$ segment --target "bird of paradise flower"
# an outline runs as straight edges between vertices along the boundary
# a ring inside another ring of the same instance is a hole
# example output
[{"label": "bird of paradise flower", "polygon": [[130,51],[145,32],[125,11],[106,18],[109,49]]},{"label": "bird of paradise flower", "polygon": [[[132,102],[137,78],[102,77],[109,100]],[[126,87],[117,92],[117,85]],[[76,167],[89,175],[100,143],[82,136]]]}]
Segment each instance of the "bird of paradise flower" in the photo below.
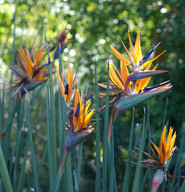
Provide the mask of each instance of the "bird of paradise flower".
[{"label": "bird of paradise flower", "polygon": [[60,88],[61,95],[62,95],[67,105],[70,105],[70,103],[74,98],[76,87],[75,89],[76,81],[76,74],[74,74],[74,67],[71,72],[70,65],[68,65],[68,74],[67,81],[65,80],[63,72],[64,70],[61,71],[61,76],[58,69],[57,70],[57,76]]},{"label": "bird of paradise flower", "polygon": [[[90,110],[91,100],[89,100],[84,103],[83,100],[83,91],[80,96],[80,93],[78,89],[76,89],[76,91],[74,101],[74,107],[68,107],[67,111],[66,111],[68,114],[69,126],[68,123],[66,128],[69,132],[69,133],[66,139],[65,144],[62,160],[61,162],[58,176],[57,176],[54,188],[54,191],[58,191],[64,169],[70,152],[75,146],[83,141],[94,129],[92,126],[95,123],[91,122],[91,118],[94,112],[94,109]],[[67,112],[70,110],[70,113]]]},{"label": "bird of paradise flower", "polygon": [[[57,76],[60,88],[61,94],[66,102],[66,114],[69,121],[69,123],[66,128],[69,132],[65,142],[65,146],[62,163],[61,164],[60,173],[62,173],[65,166],[65,165],[68,155],[73,147],[74,147],[88,136],[93,130],[92,125],[91,118],[94,112],[94,108],[93,110],[89,110],[90,108],[91,100],[89,100],[84,103],[83,102],[83,92],[81,92],[81,96],[79,90],[75,88],[76,80],[76,75],[74,74],[74,70],[73,68],[71,73],[70,65],[68,65],[68,78],[66,82],[63,76],[63,73],[59,74],[59,70],[57,68]],[[74,101],[73,103],[75,104],[71,108],[72,102],[70,101]]]},{"label": "bird of paradise flower", "polygon": [[65,28],[61,33],[61,34],[57,36],[57,38],[56,42],[51,41],[52,45],[52,46],[49,51],[51,52],[51,51],[55,50],[54,55],[54,59],[57,59],[59,56],[59,52],[61,52],[62,54],[63,51],[69,43],[70,42],[67,38],[68,35],[70,31],[69,30],[65,30]]},{"label": "bird of paradise flower", "polygon": [[[140,34],[138,31],[135,46],[134,48],[128,31],[129,42],[131,49],[132,57],[131,55],[123,42],[121,41],[122,44],[125,49],[129,59],[122,55],[121,53],[111,46],[111,48],[114,54],[120,61],[120,69],[119,71],[113,62],[109,60],[107,65],[109,65],[109,75],[110,79],[109,88],[109,97],[113,97],[112,98],[109,103],[110,106],[114,104],[111,117],[111,121],[114,122],[116,117],[132,107],[137,105],[142,102],[149,99],[154,96],[170,89],[173,86],[167,81],[151,87],[146,87],[150,81],[151,77],[165,72],[167,71],[161,70],[156,70],[158,65],[156,65],[151,69],[152,62],[162,55],[165,51],[161,53],[154,58],[148,61],[147,60],[157,47],[160,43],[151,50],[147,55],[143,57],[141,49]],[[99,95],[100,98],[106,98],[106,92],[100,92]],[[98,83],[99,87],[107,88],[107,83]],[[129,72],[128,65],[132,70],[132,72]],[[110,129],[110,122],[109,125],[109,136],[111,132]],[[100,110],[105,108],[104,105]],[[110,135],[109,138],[110,141]]]},{"label": "bird of paradise flower", "polygon": [[28,49],[27,48],[25,52],[21,46],[18,50],[19,56],[18,54],[17,61],[18,65],[14,65],[10,67],[17,76],[17,80],[13,83],[12,82],[11,88],[17,88],[17,89],[13,94],[13,96],[19,94],[20,99],[22,98],[25,93],[27,93],[35,88],[44,82],[48,79],[47,75],[48,71],[45,68],[48,64],[41,65],[41,60],[43,52],[43,48],[39,50],[39,47],[35,55],[33,48],[32,51],[32,58]]},{"label": "bird of paradise flower", "polygon": [[[171,174],[167,173],[169,166],[171,160],[176,149],[175,143],[176,137],[176,133],[177,132],[173,133],[173,129],[171,126],[168,134],[168,138],[167,135],[166,130],[166,126],[165,126],[161,135],[160,143],[159,147],[150,140],[150,141],[152,145],[150,147],[152,152],[152,156],[147,153],[143,151],[143,154],[147,157],[149,157],[147,159],[143,158],[143,160],[141,162],[141,166],[146,168],[153,169],[157,170],[152,181],[152,187],[151,192],[156,192],[158,188],[162,182],[165,177],[166,182],[168,178],[177,178],[177,176],[169,175]],[[133,152],[135,156],[130,155],[130,157],[131,157],[137,160],[137,153],[133,151],[131,152]],[[127,161],[130,162],[136,165],[137,163],[131,161]],[[180,177],[183,178],[184,178],[184,176]],[[138,147],[137,150],[139,150]],[[157,155],[156,153],[157,151]]]}]

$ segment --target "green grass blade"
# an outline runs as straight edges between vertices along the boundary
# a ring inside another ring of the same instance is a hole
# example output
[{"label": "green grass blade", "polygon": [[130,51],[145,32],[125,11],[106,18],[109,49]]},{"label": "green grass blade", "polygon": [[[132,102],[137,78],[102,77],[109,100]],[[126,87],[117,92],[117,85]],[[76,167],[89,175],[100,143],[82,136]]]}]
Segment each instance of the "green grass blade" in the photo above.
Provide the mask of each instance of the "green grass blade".
[{"label": "green grass blade", "polygon": [[0,101],[1,101],[0,104],[1,108],[0,106],[0,114],[1,114],[0,119],[1,125],[0,126],[1,130],[0,128],[1,132],[4,128],[4,87],[3,85],[2,95],[2,97],[0,93],[1,98]]},{"label": "green grass blade", "polygon": [[168,102],[168,98],[167,96],[165,104],[165,108],[163,118],[162,125],[162,129],[163,129],[166,123],[166,118],[167,112]]},{"label": "green grass blade", "polygon": [[[144,141],[145,139],[146,141],[147,135],[148,132],[148,141],[149,139],[150,134],[149,136],[150,124],[150,114],[149,101],[147,101],[147,113],[146,128]],[[150,171],[150,169],[148,169],[145,174],[143,178],[143,175],[142,176],[140,180],[142,181],[142,182],[140,186],[140,190],[141,192],[144,191],[144,185],[148,175]],[[150,182],[152,181],[149,181],[149,185],[150,187]],[[143,173],[143,169],[142,168],[142,173]],[[150,141],[149,142],[150,144]],[[149,148],[150,150],[150,147]]]},{"label": "green grass blade", "polygon": [[[180,177],[181,169],[180,171],[181,167],[182,156],[183,150],[183,146],[185,138],[185,123],[183,123],[181,130],[181,136],[182,134],[180,145],[179,153],[177,159],[177,166],[175,168],[174,175],[177,175],[175,173],[177,172],[178,177],[179,175]],[[180,178],[178,178],[177,181],[177,190],[181,192],[185,191],[185,178],[181,186],[180,188]],[[176,179],[174,178],[172,187],[175,183]]]},{"label": "green grass blade", "polygon": [[[96,132],[96,176],[95,187],[95,191],[97,192],[101,191],[101,170],[100,153],[100,126],[99,113],[96,113],[95,117],[96,119],[96,130],[95,128]],[[95,84],[95,109],[98,109],[99,107],[98,101],[99,103],[98,94],[98,86],[99,85]],[[99,82],[97,80],[97,65],[95,62],[95,83]]]},{"label": "green grass blade", "polygon": [[112,127],[111,130],[111,137],[110,150],[110,154],[109,152],[110,158],[109,156],[110,160],[110,181],[109,192],[116,192],[117,190],[116,176],[115,174],[114,159],[114,132]]},{"label": "green grass blade", "polygon": [[5,161],[3,152],[1,146],[0,147],[0,172],[1,178],[3,182],[6,192],[13,192],[12,184],[11,183],[7,168],[6,163]]},{"label": "green grass blade", "polygon": [[19,178],[17,190],[15,191],[19,192],[22,192],[24,187],[25,181],[25,170],[26,162],[28,154],[30,143],[30,141],[29,136],[27,136],[25,149],[24,154],[24,158],[23,162],[21,166],[21,170]]},{"label": "green grass blade", "polygon": [[[63,148],[64,142],[63,137],[63,133],[65,130],[64,131],[65,126],[64,117],[63,119],[64,115],[64,114],[61,113],[65,113],[65,108],[63,107],[64,103],[63,101],[63,97],[61,97],[60,87],[58,86],[59,87],[58,90],[59,90],[58,93],[58,113],[59,123],[58,121],[59,128],[58,126],[59,132],[59,139],[60,155],[60,162],[62,159],[62,153],[64,149]],[[62,64],[61,51],[59,51],[59,72],[61,76]],[[61,46],[58,48],[61,49]]]},{"label": "green grass blade", "polygon": [[49,88],[47,84],[46,102],[47,115],[46,120],[47,118],[47,135],[48,151],[48,157],[49,173],[49,189],[50,189],[49,191],[51,192],[54,185],[53,170],[53,162],[52,149],[51,144],[52,146],[51,137],[51,129],[50,120],[49,105]]},{"label": "green grass blade", "polygon": [[77,177],[76,175],[77,183],[77,188],[79,192],[79,188],[80,176],[80,172],[81,168],[82,156],[83,142],[82,141],[79,145],[78,159],[77,168]]},{"label": "green grass blade", "polygon": [[142,152],[144,148],[145,142],[146,129],[145,120],[145,108],[144,111],[144,115],[143,122],[142,131],[141,140],[141,144],[139,148],[140,148],[138,158],[137,164],[136,171],[133,184],[132,192],[138,192],[138,190],[140,186],[140,180],[141,164],[142,156]]},{"label": "green grass blade", "polygon": [[71,192],[75,191],[73,189],[73,182],[72,173],[71,158],[71,154],[69,154],[68,159],[66,165],[65,171],[66,173],[67,187],[68,190],[67,191]]},{"label": "green grass blade", "polygon": [[7,123],[2,132],[4,133],[2,134],[6,134],[5,135],[3,139],[2,145],[2,149],[4,153],[4,157],[7,164],[8,162],[9,151],[10,145],[10,138],[12,126],[12,121],[15,114],[17,110],[18,105],[16,102],[11,112],[9,112],[8,122]]},{"label": "green grass blade", "polygon": [[48,152],[48,146],[46,143],[46,146],[45,146],[43,154],[38,168],[38,179],[40,174],[40,173],[42,169],[44,163]]},{"label": "green grass blade", "polygon": [[104,128],[104,132],[103,149],[103,174],[102,172],[103,180],[103,192],[107,192],[107,172],[108,156],[108,130],[109,114],[109,65],[108,63],[107,78],[107,82],[106,99],[106,106],[105,111]]},{"label": "green grass blade", "polygon": [[143,192],[144,190],[144,185],[148,176],[150,170],[148,168],[145,174],[143,180],[142,178],[142,182],[140,188],[140,192]]},{"label": "green grass blade", "polygon": [[[52,148],[53,164],[53,175],[54,173],[53,178],[55,179],[57,175],[57,146],[56,142],[57,144],[56,130],[56,126],[55,109],[55,101],[54,92],[53,79],[52,74],[51,65],[49,65],[49,88],[50,92],[51,108],[51,115],[52,129],[51,136]],[[50,63],[49,47],[48,44],[46,36],[46,27],[45,29],[45,38],[47,50],[48,56],[48,63]]]},{"label": "green grass blade", "polygon": [[31,115],[29,111],[29,108],[28,101],[26,101],[26,106],[28,111],[27,116],[28,114],[28,131],[30,142],[31,149],[32,155],[33,169],[34,175],[34,179],[36,190],[38,192],[39,192],[39,188],[38,177],[36,166],[35,156],[33,142],[32,136],[31,121]]},{"label": "green grass blade", "polygon": [[[67,120],[66,113],[66,109],[65,102],[62,96],[61,95],[60,90],[59,93],[59,104],[58,102],[59,110],[59,138],[60,154],[60,161],[62,160],[62,156],[63,154],[64,148],[66,137],[66,133],[65,128]],[[66,170],[65,172],[64,170],[62,179],[61,183],[61,187],[63,191],[67,191],[68,190],[67,187],[66,182],[67,184]],[[62,60],[61,53],[59,50],[59,72],[61,75],[62,65]],[[59,49],[61,49],[60,45],[59,44]]]},{"label": "green grass blade", "polygon": [[[126,162],[126,170],[124,178],[123,187],[122,185],[122,190],[120,191],[125,192],[129,191],[129,186],[130,178],[132,167],[132,165],[130,163]],[[131,152],[133,144],[134,130],[134,121],[135,109],[133,108],[132,118],[131,127],[129,140],[129,144],[128,155],[131,155]],[[130,157],[128,157],[128,160],[130,160]]]},{"label": "green grass blade", "polygon": [[[22,144],[22,132],[21,127],[22,129],[22,124],[24,117],[24,113],[22,113],[23,109],[24,111],[23,100],[22,100],[18,103],[17,112],[17,120],[16,133],[16,137],[14,139],[14,150],[13,148],[14,153],[12,154],[13,158],[15,155],[15,162],[12,157],[12,161],[10,161],[10,166],[11,168],[14,167],[13,178],[13,188],[16,189],[17,187],[17,178],[18,180],[17,176],[19,171],[19,165],[20,161],[21,151],[23,145]],[[11,170],[10,168],[10,172],[11,174]],[[22,107],[22,111],[21,110]]]}]

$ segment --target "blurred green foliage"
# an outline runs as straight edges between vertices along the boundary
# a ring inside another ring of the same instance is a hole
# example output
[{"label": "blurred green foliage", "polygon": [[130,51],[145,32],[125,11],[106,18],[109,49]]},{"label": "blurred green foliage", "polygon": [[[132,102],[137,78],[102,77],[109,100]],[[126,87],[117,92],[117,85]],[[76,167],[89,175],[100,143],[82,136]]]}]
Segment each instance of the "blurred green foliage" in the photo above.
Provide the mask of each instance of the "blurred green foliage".
[{"label": "blurred green foliage", "polygon": [[[118,65],[118,61],[111,51],[109,45],[112,45],[122,53],[126,54],[117,36],[117,33],[121,38],[128,48],[129,46],[127,31],[130,31],[133,43],[134,42],[138,29],[141,34],[142,51],[146,55],[158,42],[162,42],[155,52],[155,56],[164,50],[168,51],[154,63],[159,63],[158,69],[168,70],[167,74],[152,78],[152,85],[170,79],[174,87],[166,93],[151,100],[150,102],[151,128],[152,126],[151,135],[158,139],[161,133],[163,116],[163,112],[165,107],[165,97],[168,96],[169,100],[166,119],[175,129],[178,133],[184,120],[185,108],[185,82],[184,78],[185,70],[185,56],[184,52],[185,44],[185,20],[184,18],[185,4],[184,0],[163,0],[165,1],[143,0],[138,1],[132,0],[106,0],[93,1],[85,0],[68,0],[63,1],[53,0],[48,1],[40,0],[20,0],[16,2],[13,0],[0,0],[0,64],[1,70],[0,75],[0,83],[8,83],[9,72],[6,66],[11,65],[11,52],[13,40],[13,17],[15,8],[17,12],[16,19],[16,47],[22,46],[30,48],[39,46],[41,42],[44,44],[44,38],[41,39],[43,32],[43,26],[47,26],[47,35],[49,41],[55,41],[56,36],[65,28],[70,30],[69,38],[70,42],[69,46],[65,49],[63,56],[63,65],[66,67],[68,63],[72,63],[77,71],[78,68],[78,79],[80,87],[84,89],[88,81],[94,81],[94,64],[96,59],[98,70],[98,80],[101,82],[106,80],[106,74],[105,70],[106,60],[110,58]],[[115,130],[115,156],[121,158],[115,158],[116,170],[119,185],[123,181],[124,169],[123,163],[126,155],[123,146],[128,145],[128,139],[132,112],[129,110],[116,121]],[[36,121],[38,125],[38,130],[42,129],[42,134],[46,132],[44,118],[45,120],[45,100],[35,101],[35,107],[39,104],[39,110]],[[83,174],[88,181],[90,186],[93,185],[95,174],[90,163],[83,160]],[[94,141],[94,136],[89,138],[84,147],[86,152],[83,158],[90,161],[96,156],[91,150],[95,151],[95,145],[91,146]],[[140,105],[136,110],[135,116],[136,122],[141,123],[143,114],[143,105]],[[45,93],[43,92],[38,98],[43,98]],[[90,90],[94,89],[93,84],[90,84]],[[38,145],[45,140],[37,142]],[[40,147],[35,150],[40,150]],[[177,146],[179,141],[177,139]]]}]

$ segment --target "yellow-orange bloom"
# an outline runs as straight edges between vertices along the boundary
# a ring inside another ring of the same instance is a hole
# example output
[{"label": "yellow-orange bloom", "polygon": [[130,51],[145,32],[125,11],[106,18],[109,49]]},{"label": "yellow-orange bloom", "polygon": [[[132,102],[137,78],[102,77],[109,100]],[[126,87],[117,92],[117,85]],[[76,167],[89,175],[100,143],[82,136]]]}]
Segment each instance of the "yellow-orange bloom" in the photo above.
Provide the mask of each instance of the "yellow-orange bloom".
[{"label": "yellow-orange bloom", "polygon": [[[149,153],[144,152],[142,153],[148,157],[147,159],[143,158],[141,166],[148,168],[155,169],[160,169],[164,171],[166,175],[166,173],[168,169],[170,161],[176,149],[175,143],[176,137],[176,133],[177,132],[173,133],[173,129],[171,126],[168,135],[166,133],[166,126],[165,126],[161,135],[160,143],[159,147],[151,141],[152,145],[149,147],[151,147],[152,155],[147,154]],[[137,157],[135,157],[133,158],[137,159]],[[152,146],[153,144],[153,148]],[[155,151],[154,149],[155,147]],[[132,157],[134,156],[130,156]]]},{"label": "yellow-orange bloom", "polygon": [[129,31],[128,33],[129,40],[130,46],[130,50],[131,48],[132,57],[131,55],[123,42],[121,41],[126,51],[129,58],[128,60],[125,56],[124,56],[118,51],[114,48],[115,47],[110,46],[115,56],[121,61],[127,65],[131,65],[134,69],[138,70],[146,68],[149,65],[164,53],[166,51],[164,51],[158,55],[154,58],[148,61],[146,61],[153,52],[157,47],[160,43],[151,50],[147,55],[143,57],[141,46],[140,35],[140,33],[138,32],[135,44],[135,46],[133,46],[130,35]]},{"label": "yellow-orange bloom", "polygon": [[[111,60],[109,60],[109,73],[110,81],[109,86],[110,92],[109,96],[111,97],[127,95],[133,95],[139,93],[143,91],[147,91],[145,89],[149,83],[151,79],[152,74],[153,75],[164,73],[166,71],[156,71],[157,65],[151,70],[150,69],[151,64],[150,64],[141,72],[129,73],[129,71],[125,63],[121,61],[120,62],[120,72]],[[138,75],[141,75],[145,73],[147,77],[134,80],[135,81],[131,82],[131,77],[129,81],[129,75],[135,76],[137,78]],[[104,88],[107,88],[106,83],[98,83],[98,85]],[[102,92],[104,93],[99,93],[100,98],[104,98],[106,97],[106,93]],[[172,86],[169,84],[166,85],[164,85],[165,87],[168,85],[169,88]],[[163,87],[162,85],[162,84],[157,86]],[[150,72],[151,76],[148,75]],[[151,87],[150,91],[152,89]]]},{"label": "yellow-orange bloom", "polygon": [[75,97],[74,102],[74,108],[67,106],[67,108],[66,113],[69,121],[69,125],[67,125],[67,129],[69,130],[69,133],[66,139],[65,144],[63,156],[60,166],[60,173],[59,171],[60,176],[61,176],[64,170],[67,160],[68,156],[70,152],[76,145],[80,143],[92,132],[94,128],[91,128],[92,122],[90,122],[91,120],[91,118],[94,112],[94,109],[90,111],[89,109],[90,107],[91,102],[89,99],[84,105],[83,100],[83,91],[80,96],[80,93],[78,89],[76,89]]},{"label": "yellow-orange bloom", "polygon": [[54,55],[54,59],[57,59],[59,56],[59,50],[61,54],[66,47],[69,42],[69,39],[68,41],[67,36],[69,32],[69,29],[68,31],[64,30],[63,30],[61,34],[57,37],[57,43],[53,45],[55,46],[53,48],[52,47],[50,51],[53,51],[51,50],[55,49]]},{"label": "yellow-orange bloom", "polygon": [[[178,178],[178,177],[179,176],[174,176],[167,173],[169,166],[171,160],[175,150],[176,150],[175,142],[176,138],[176,131],[174,134],[171,126],[168,135],[166,133],[166,126],[165,126],[161,135],[160,143],[159,147],[156,145],[151,141],[152,145],[151,146],[152,155],[150,155],[147,153],[143,151],[143,154],[148,158],[142,158],[141,165],[143,167],[157,170],[154,176],[152,181],[152,185],[151,192],[156,192],[160,185],[164,179],[166,180],[169,178]],[[137,153],[133,151],[134,155],[134,156],[131,155],[129,156],[135,159],[138,160],[138,155]],[[130,162],[136,165],[137,163],[131,161],[127,161]],[[179,178],[184,178],[184,176],[180,176]],[[153,148],[152,146],[153,144]],[[155,151],[154,149],[155,147]]]},{"label": "yellow-orange bloom", "polygon": [[[151,140],[151,142],[158,154],[159,158],[157,159],[159,164],[164,167],[168,165],[168,163],[171,159],[174,151],[175,151],[176,147],[174,147],[175,143],[176,135],[176,131],[173,135],[173,131],[172,127],[170,127],[169,134],[168,133],[168,137],[167,139],[166,130],[166,125],[161,135],[160,145],[159,147],[155,145]],[[154,156],[154,160],[156,155],[152,147],[151,148],[152,152]]]},{"label": "yellow-orange bloom", "polygon": [[36,54],[35,54],[33,48],[32,51],[33,56],[31,58],[31,56],[28,49],[25,50],[27,51],[24,51],[21,46],[18,50],[19,56],[18,54],[17,61],[18,65],[15,65],[11,66],[11,68],[17,76],[17,81],[12,84],[11,86],[12,88],[17,87],[19,87],[15,92],[13,95],[15,95],[19,93],[20,97],[21,97],[27,92],[33,89],[39,85],[46,80],[47,80],[47,70],[44,68],[49,64],[42,65],[41,67],[41,60],[43,52],[43,47],[40,51],[38,47]]},{"label": "yellow-orange bloom", "polygon": [[[110,80],[109,85],[109,97],[113,97],[114,98],[110,101],[110,105],[114,104],[116,102],[121,98],[125,97],[126,96],[139,96],[139,94],[145,93],[149,95],[151,92],[155,93],[159,91],[162,92],[167,90],[172,87],[171,84],[170,84],[166,82],[155,85],[151,87],[147,87],[153,75],[154,76],[163,73],[167,71],[160,70],[156,70],[158,65],[156,65],[151,69],[152,62],[156,60],[159,56],[163,54],[165,52],[163,52],[154,58],[149,61],[146,61],[156,48],[157,46],[145,56],[143,57],[141,49],[140,36],[139,32],[138,32],[136,40],[135,47],[133,45],[130,36],[128,32],[129,39],[132,55],[131,55],[123,42],[121,41],[127,53],[128,57],[128,59],[111,46],[110,46],[112,50],[115,55],[120,61],[120,69],[117,68],[113,62],[113,61],[109,60],[108,62],[109,66],[109,76]],[[102,92],[98,94],[100,98],[105,98],[106,96],[106,92]],[[99,87],[107,88],[107,84],[105,83],[98,83]],[[131,67],[128,66],[130,65]]]},{"label": "yellow-orange bloom", "polygon": [[72,101],[74,99],[75,89],[76,80],[74,72],[74,67],[71,72],[70,65],[68,65],[68,77],[66,82],[63,76],[63,71],[61,71],[61,75],[60,76],[58,68],[57,70],[57,76],[60,88],[61,93],[64,99],[69,106],[71,100]]},{"label": "yellow-orange bloom", "polygon": [[83,102],[83,92],[81,92],[81,97],[79,91],[77,88],[74,101],[74,107],[73,122],[73,131],[76,132],[82,131],[84,129],[88,129],[88,126],[90,122],[90,120],[94,112],[94,109],[90,111],[89,112],[90,103],[91,105],[91,100],[86,101],[85,105]]}]

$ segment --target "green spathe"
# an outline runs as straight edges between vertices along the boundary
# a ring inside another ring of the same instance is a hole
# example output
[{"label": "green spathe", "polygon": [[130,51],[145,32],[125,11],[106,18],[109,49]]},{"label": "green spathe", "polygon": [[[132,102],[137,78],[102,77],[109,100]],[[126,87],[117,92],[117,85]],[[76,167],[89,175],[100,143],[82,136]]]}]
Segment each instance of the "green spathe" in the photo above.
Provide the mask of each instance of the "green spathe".
[{"label": "green spathe", "polygon": [[66,139],[65,144],[65,148],[67,151],[71,151],[75,146],[81,142],[92,132],[93,128],[92,129],[88,129],[77,132],[75,132],[69,133],[69,134]]},{"label": "green spathe", "polygon": [[24,86],[26,89],[26,90],[30,91],[34,89],[44,82],[46,81],[42,81],[28,80],[30,81],[26,81],[28,82],[24,84]]},{"label": "green spathe", "polygon": [[116,105],[115,119],[118,115],[119,115],[123,113],[129,109],[141,103],[142,102],[147,100],[163,92],[168,90],[170,87],[166,85],[167,86],[164,86],[160,88],[156,88],[156,89],[144,92],[132,95],[129,95],[124,97],[120,99]]}]

